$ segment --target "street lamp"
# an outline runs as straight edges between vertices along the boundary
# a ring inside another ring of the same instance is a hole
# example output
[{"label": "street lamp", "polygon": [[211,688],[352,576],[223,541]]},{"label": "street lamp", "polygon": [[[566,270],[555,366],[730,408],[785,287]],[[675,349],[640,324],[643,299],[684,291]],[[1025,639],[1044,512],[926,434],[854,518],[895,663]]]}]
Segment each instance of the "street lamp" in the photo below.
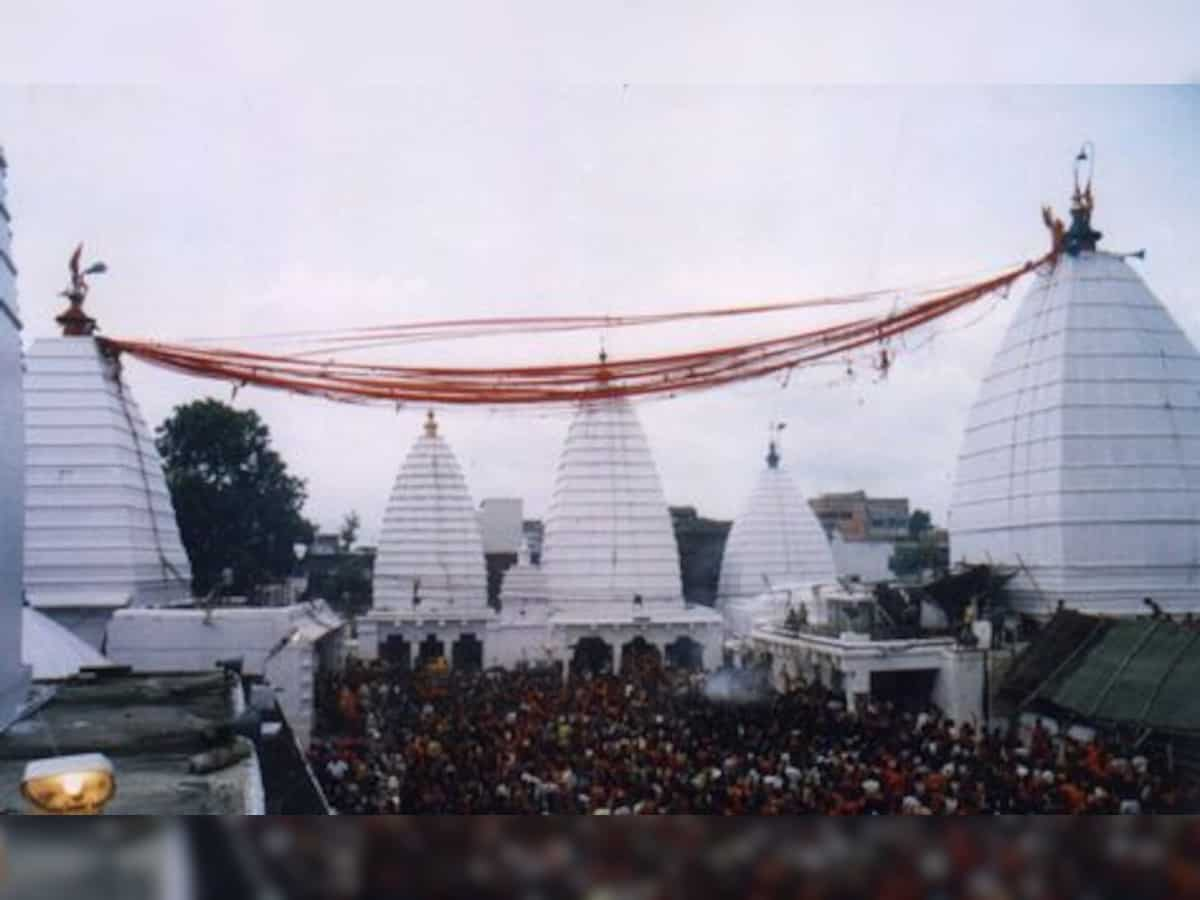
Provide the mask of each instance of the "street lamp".
[{"label": "street lamp", "polygon": [[114,794],[116,783],[112,762],[102,753],[85,754],[54,757],[30,761],[26,766],[21,786],[22,795],[40,813],[54,815],[93,815],[101,813]]}]

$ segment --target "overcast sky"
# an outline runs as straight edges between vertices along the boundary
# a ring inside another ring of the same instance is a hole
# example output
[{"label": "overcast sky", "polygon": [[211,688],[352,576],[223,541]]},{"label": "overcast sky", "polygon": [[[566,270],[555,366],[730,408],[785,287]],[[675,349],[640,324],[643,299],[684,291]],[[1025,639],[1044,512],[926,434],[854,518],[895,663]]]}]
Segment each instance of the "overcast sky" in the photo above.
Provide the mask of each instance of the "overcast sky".
[{"label": "overcast sky", "polygon": [[[95,281],[88,308],[109,336],[165,338],[254,335],[285,328],[326,328],[496,313],[651,311],[937,282],[1022,261],[1047,247],[1038,206],[1051,201],[1065,216],[1073,155],[1085,138],[1097,145],[1095,221],[1108,249],[1149,251],[1139,270],[1195,340],[1200,337],[1195,254],[1200,186],[1200,88],[817,88],[737,84],[600,83],[609,73],[586,65],[605,56],[580,37],[582,76],[570,87],[514,83],[354,86],[131,85],[0,87],[0,140],[5,148],[26,342],[54,332],[68,253],[80,239],[112,270]],[[856,489],[907,497],[944,520],[962,426],[984,370],[1027,284],[1006,301],[973,309],[945,324],[930,344],[901,346],[887,383],[875,384],[864,369],[850,382],[835,368],[678,399],[638,404],[670,501],[724,518],[736,515],[761,466],[769,420],[786,421],[784,456],[806,493]],[[289,466],[308,481],[310,516],[327,528],[355,508],[373,541],[397,467],[419,431],[424,408],[356,407],[244,388],[234,403],[261,412]],[[441,409],[442,430],[463,464],[473,497],[523,496],[528,516],[544,515],[569,412]],[[587,357],[604,341],[611,355],[722,342],[733,334],[725,326],[513,342],[486,341],[391,351],[391,358],[477,363]],[[209,395],[228,401],[231,389],[129,362],[126,374],[149,421],[156,425],[178,404]],[[288,67],[305,62],[285,38],[250,46],[233,28],[217,56],[241,72],[258,52]],[[200,65],[184,41],[129,59],[112,79],[157,81],[158,67]],[[807,327],[813,318],[790,313],[740,334]],[[8,63],[36,78],[38,63],[25,40]],[[1187,59],[1160,17],[1164,58]],[[67,70],[83,47],[56,35]],[[494,25],[476,19],[466,40],[482,41]],[[534,75],[568,62],[558,44],[553,55]],[[1130,13],[1135,44],[1143,25]]]}]

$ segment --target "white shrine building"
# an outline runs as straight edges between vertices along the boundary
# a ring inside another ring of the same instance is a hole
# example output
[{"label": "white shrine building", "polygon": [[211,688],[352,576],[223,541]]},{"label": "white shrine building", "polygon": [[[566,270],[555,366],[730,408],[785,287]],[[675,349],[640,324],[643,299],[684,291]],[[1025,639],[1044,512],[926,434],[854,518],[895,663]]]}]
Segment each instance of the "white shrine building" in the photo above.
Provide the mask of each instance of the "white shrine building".
[{"label": "white shrine building", "polygon": [[461,469],[430,411],[423,432],[402,463],[387,505],[375,560],[372,609],[357,621],[358,653],[365,659],[380,657],[405,669],[440,658],[457,667],[478,667],[488,663],[484,656],[486,632],[497,616],[488,605],[485,555],[478,518]]},{"label": "white shrine building", "polygon": [[744,636],[750,633],[756,620],[782,618],[789,606],[811,606],[810,616],[817,617],[821,585],[827,589],[837,585],[836,568],[831,546],[817,517],[798,489],[791,475],[782,465],[777,445],[772,440],[766,461],[742,513],[735,519],[724,550],[718,588],[718,603],[731,636]]},{"label": "white shrine building", "polygon": [[647,440],[628,400],[583,403],[571,424],[560,459],[539,566],[532,564],[527,544],[502,579],[499,612],[487,606],[484,547],[475,510],[462,472],[430,413],[424,432],[403,462],[387,508],[375,568],[373,609],[358,619],[358,653],[365,658],[379,657],[403,668],[442,657],[453,667],[561,664],[620,670],[626,651],[652,653],[672,664],[701,667],[719,663],[723,625],[716,611],[684,603],[678,551],[670,516]]},{"label": "white shrine building", "polygon": [[26,478],[24,584],[27,602],[99,648],[108,622],[116,609],[189,603],[191,599],[191,573],[158,453],[139,408],[121,374],[121,363],[94,338],[95,322],[82,312],[86,289],[76,261],[69,309],[56,319],[64,329],[61,337],[35,339],[26,356],[25,395]]},{"label": "white shrine building", "polygon": [[598,664],[620,672],[625,655],[631,651],[655,654],[670,664],[704,668],[719,665],[723,627],[719,613],[707,607],[684,604],[679,553],[669,512],[651,450],[635,411],[626,398],[582,402],[570,426],[559,462],[545,531],[542,558],[552,609],[549,615],[551,643],[564,662],[594,667]]},{"label": "white shrine building", "polygon": [[952,560],[1009,565],[1019,570],[1009,588],[1016,610],[1040,616],[1052,614],[1061,599],[1067,607],[1093,613],[1124,615],[1147,613],[1146,596],[1168,611],[1200,611],[1200,361],[1195,346],[1125,258],[1096,248],[1100,234],[1091,228],[1091,191],[1075,189],[1071,223],[1055,266],[1040,273],[1018,309],[984,379],[969,417],[958,461],[950,518]]}]

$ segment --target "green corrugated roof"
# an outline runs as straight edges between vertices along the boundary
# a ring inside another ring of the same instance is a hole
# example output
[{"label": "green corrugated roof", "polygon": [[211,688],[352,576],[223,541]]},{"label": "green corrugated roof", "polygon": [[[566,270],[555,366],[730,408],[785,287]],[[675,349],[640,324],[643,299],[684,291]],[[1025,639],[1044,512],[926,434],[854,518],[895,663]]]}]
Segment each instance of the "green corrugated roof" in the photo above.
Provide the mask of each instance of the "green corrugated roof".
[{"label": "green corrugated roof", "polygon": [[1141,725],[1162,730],[1200,732],[1200,633],[1164,619],[1141,619],[1117,621],[1065,671],[1059,673],[1037,692],[1039,697],[1086,718]]}]

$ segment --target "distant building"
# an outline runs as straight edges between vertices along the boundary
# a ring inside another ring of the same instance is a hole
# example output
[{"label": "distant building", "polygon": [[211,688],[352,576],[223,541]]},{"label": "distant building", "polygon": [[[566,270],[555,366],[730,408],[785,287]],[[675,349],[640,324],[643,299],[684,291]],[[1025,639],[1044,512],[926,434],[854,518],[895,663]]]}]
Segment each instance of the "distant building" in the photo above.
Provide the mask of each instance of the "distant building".
[{"label": "distant building", "polygon": [[519,551],[524,541],[523,501],[518,498],[488,498],[483,500],[477,513],[483,544],[487,571],[488,605],[499,609],[501,582],[506,570],[517,562]]},{"label": "distant building", "polygon": [[544,523],[539,519],[526,519],[523,523],[524,538],[530,553],[532,564],[541,565],[541,560],[544,532]]},{"label": "distant building", "polygon": [[481,501],[477,515],[485,554],[518,554],[523,536],[523,501],[519,498],[487,498]]},{"label": "distant building", "polygon": [[892,541],[907,537],[910,512],[908,498],[872,498],[862,490],[846,493],[826,493],[810,499],[809,503],[830,538],[837,529],[845,541]]},{"label": "distant building", "polygon": [[684,596],[686,603],[715,607],[723,555],[732,522],[700,517],[695,508],[691,506],[669,507],[679,551]]}]

